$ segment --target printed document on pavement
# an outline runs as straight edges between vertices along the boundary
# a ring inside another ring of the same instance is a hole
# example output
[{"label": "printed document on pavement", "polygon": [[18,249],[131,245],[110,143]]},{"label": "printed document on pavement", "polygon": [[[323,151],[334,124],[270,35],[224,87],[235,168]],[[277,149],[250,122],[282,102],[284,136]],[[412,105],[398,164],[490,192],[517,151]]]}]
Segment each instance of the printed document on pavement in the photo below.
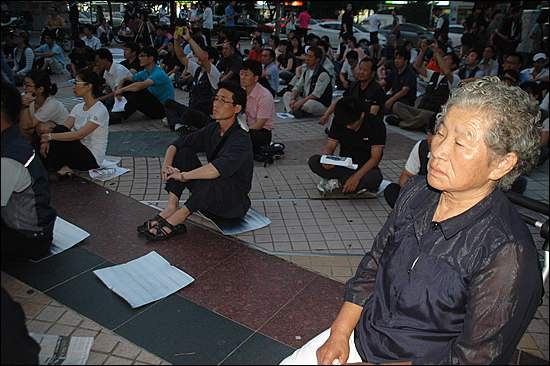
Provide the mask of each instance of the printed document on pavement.
[{"label": "printed document on pavement", "polygon": [[94,339],[93,337],[74,337],[35,333],[30,333],[28,334],[38,342],[41,348],[39,355],[39,365],[86,365]]}]

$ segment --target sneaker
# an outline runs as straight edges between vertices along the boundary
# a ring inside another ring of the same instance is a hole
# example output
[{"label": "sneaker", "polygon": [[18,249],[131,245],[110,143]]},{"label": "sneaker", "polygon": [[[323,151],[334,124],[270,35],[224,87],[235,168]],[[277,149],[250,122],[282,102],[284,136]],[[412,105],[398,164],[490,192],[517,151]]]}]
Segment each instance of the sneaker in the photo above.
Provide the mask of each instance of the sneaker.
[{"label": "sneaker", "polygon": [[163,118],[162,119],[163,126],[164,124],[167,128],[169,126],[167,117],[165,117]]},{"label": "sneaker", "polygon": [[340,187],[340,183],[339,183],[338,179],[323,179],[317,186],[318,189],[323,197],[327,196],[329,194],[335,189]]}]

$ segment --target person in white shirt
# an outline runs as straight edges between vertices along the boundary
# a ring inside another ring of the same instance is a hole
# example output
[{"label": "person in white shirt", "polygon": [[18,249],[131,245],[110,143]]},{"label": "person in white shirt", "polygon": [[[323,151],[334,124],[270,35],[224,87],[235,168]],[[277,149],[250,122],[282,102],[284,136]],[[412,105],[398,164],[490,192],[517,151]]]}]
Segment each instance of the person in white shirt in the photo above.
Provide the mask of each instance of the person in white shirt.
[{"label": "person in white shirt", "polygon": [[101,90],[102,84],[100,77],[93,71],[88,69],[81,69],[76,76],[73,88],[75,97],[85,99],[82,103],[75,105],[67,121],[62,125],[56,126],[51,133],[42,135],[41,140],[40,155],[47,169],[55,172],[55,180],[70,179],[74,173],[72,169],[85,170],[96,169],[104,166],[107,162],[105,155],[108,141],[109,119],[109,113],[104,105],[96,99]]},{"label": "person in white shirt", "polygon": [[548,86],[549,78],[549,70],[546,68],[544,68],[547,58],[544,53],[536,53],[533,58],[533,68],[526,69],[520,72],[530,79],[529,80],[537,83],[546,82],[546,87]]},{"label": "person in white shirt", "polygon": [[121,80],[132,75],[129,69],[118,63],[114,63],[112,54],[110,50],[103,48],[96,51],[95,59],[97,65],[101,71],[104,71],[104,76],[107,86],[110,90],[106,93],[98,98],[107,108],[110,112],[114,104],[114,93],[118,87],[120,80]]},{"label": "person in white shirt", "polygon": [[372,14],[366,19],[369,23],[370,41],[372,42],[375,38],[378,39],[378,34],[380,23],[380,17],[378,14],[378,9],[376,6],[373,10],[373,14]]},{"label": "person in white shirt", "polygon": [[203,28],[202,30],[203,34],[206,38],[206,42],[208,46],[212,46],[211,39],[211,32],[213,28],[213,15],[212,10],[210,6],[209,1],[203,1],[204,12],[203,15]]},{"label": "person in white shirt", "polygon": [[359,67],[359,61],[357,51],[353,50],[348,52],[346,61],[344,63],[341,71],[339,76],[342,83],[345,89],[347,89],[350,83],[358,79],[357,74]]},{"label": "person in white shirt", "polygon": [[96,37],[93,35],[94,27],[91,25],[85,25],[84,28],[84,32],[85,36],[81,39],[85,42],[86,46],[88,46],[94,50],[94,51],[100,49],[102,45],[100,40]]},{"label": "person in white shirt", "polygon": [[111,26],[108,24],[106,19],[104,18],[98,28],[97,37],[99,38],[103,45],[109,45],[112,39],[113,39],[112,30]]},{"label": "person in white shirt", "polygon": [[26,75],[24,83],[24,89],[23,104],[29,108],[24,108],[21,117],[20,128],[23,135],[29,142],[40,139],[41,135],[50,133],[56,125],[61,125],[66,122],[69,116],[69,112],[62,103],[53,96],[57,93],[58,89],[56,84],[52,84],[49,74],[45,70],[37,69],[33,69]]},{"label": "person in white shirt", "polygon": [[498,62],[494,59],[496,51],[495,47],[491,45],[486,46],[483,52],[483,58],[478,65],[479,69],[484,72],[484,76],[498,76],[498,72],[499,66]]}]

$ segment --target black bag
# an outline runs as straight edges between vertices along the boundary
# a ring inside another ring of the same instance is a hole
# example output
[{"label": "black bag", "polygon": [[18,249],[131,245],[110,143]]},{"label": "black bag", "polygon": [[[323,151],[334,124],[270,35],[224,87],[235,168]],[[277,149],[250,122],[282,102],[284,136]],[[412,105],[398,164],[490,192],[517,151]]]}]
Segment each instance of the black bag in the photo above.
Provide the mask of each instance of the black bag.
[{"label": "black bag", "polygon": [[284,156],[284,151],[285,145],[281,143],[275,143],[273,142],[269,145],[261,146],[261,153],[255,155],[255,160],[262,162],[264,162],[264,167],[274,162],[274,160],[280,158]]}]

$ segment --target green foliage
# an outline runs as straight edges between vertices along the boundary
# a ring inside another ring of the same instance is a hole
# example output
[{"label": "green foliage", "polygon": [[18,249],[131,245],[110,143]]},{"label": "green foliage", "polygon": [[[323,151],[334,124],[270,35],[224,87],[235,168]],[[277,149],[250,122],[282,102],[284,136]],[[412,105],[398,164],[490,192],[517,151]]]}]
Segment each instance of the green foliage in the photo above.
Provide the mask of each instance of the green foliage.
[{"label": "green foliage", "polygon": [[429,1],[416,1],[412,2],[409,2],[398,9],[398,14],[404,15],[406,19],[406,22],[411,23],[417,24],[425,27],[429,27],[431,18],[431,5]]}]

